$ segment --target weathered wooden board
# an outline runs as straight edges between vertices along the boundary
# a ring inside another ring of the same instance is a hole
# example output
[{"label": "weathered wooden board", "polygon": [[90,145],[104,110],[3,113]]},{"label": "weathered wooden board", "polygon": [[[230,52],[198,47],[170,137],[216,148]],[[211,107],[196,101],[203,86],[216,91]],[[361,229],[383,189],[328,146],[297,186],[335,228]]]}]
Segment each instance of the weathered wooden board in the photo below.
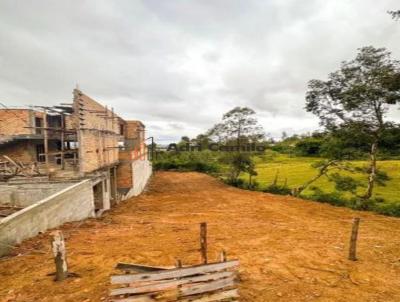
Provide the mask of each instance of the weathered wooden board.
[{"label": "weathered wooden board", "polygon": [[146,284],[141,284],[140,281],[136,283],[131,283],[130,287],[119,288],[111,290],[110,295],[115,296],[113,295],[132,294],[147,293],[156,292],[173,289],[185,284],[195,283],[202,282],[206,282],[228,278],[233,280],[234,276],[234,272],[226,271],[228,272],[220,272],[193,277],[188,277],[184,279],[177,280],[161,281],[154,281],[150,282],[145,280]]},{"label": "weathered wooden board", "polygon": [[233,260],[231,261],[202,265],[180,268],[138,274],[117,275],[111,277],[111,284],[117,284],[132,283],[138,281],[152,281],[168,279],[179,278],[201,274],[205,274],[217,271],[233,268],[239,265],[239,260]]},{"label": "weathered wooden board", "polygon": [[[191,276],[179,279],[186,282],[182,284],[188,283],[203,282],[204,282],[216,280],[224,278],[233,276],[235,272],[229,271],[225,271],[221,272],[217,272],[198,276]],[[128,287],[140,287],[146,285],[154,285],[174,281],[174,279],[167,279],[169,280],[145,281],[139,281],[131,283],[130,282]]]},{"label": "weathered wooden board", "polygon": [[115,302],[215,302],[229,299],[229,301],[236,301],[239,296],[238,292],[235,286],[235,281],[237,274],[238,260],[214,263],[185,267],[168,268],[124,263],[118,263],[117,268],[122,270],[136,273],[112,276],[111,281],[112,284],[119,284],[124,287],[112,289],[110,294]]},{"label": "weathered wooden board", "polygon": [[[213,302],[220,301],[226,299],[233,299],[239,297],[238,290],[236,289],[232,289],[224,291],[200,296],[198,295],[179,299],[178,302]],[[153,298],[149,296],[134,296],[126,298],[119,299],[115,299],[112,301],[119,302],[158,302],[163,301],[163,298]]]},{"label": "weathered wooden board", "polygon": [[221,292],[211,294],[202,296],[191,297],[185,298],[178,300],[180,302],[210,302],[219,301],[225,299],[233,298],[237,298],[239,297],[238,290],[236,289],[230,289],[232,290],[228,290]]},{"label": "weathered wooden board", "polygon": [[228,287],[232,287],[234,284],[234,277],[233,276],[227,278],[213,281],[202,284],[196,284],[192,286],[192,284],[188,287],[184,287],[180,288],[179,292],[182,297],[191,295],[200,294],[217,290]]},{"label": "weathered wooden board", "polygon": [[140,297],[131,297],[119,299],[114,299],[111,301],[116,302],[151,302],[158,301],[148,296],[142,296]]},{"label": "weathered wooden board", "polygon": [[169,269],[171,269],[174,267],[161,267],[133,264],[119,262],[115,268],[120,270],[134,272],[141,273],[157,271]]}]

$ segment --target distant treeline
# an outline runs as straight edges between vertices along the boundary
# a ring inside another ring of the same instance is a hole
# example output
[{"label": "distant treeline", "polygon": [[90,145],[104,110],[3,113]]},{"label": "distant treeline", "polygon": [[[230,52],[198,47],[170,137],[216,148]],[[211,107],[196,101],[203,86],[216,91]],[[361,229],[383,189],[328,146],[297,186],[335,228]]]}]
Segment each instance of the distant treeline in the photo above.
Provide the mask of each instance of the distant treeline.
[{"label": "distant treeline", "polygon": [[[346,131],[348,129],[338,129],[337,131],[323,132],[315,132],[310,134],[289,136],[283,135],[282,140],[278,142],[270,143],[270,148],[275,151],[296,156],[307,156],[329,158],[337,158],[353,160],[356,159],[366,159],[370,154],[370,140],[368,136],[363,136],[362,132]],[[379,159],[393,159],[400,158],[400,124],[393,124],[385,130],[380,138],[378,143],[380,147],[378,155]]]}]

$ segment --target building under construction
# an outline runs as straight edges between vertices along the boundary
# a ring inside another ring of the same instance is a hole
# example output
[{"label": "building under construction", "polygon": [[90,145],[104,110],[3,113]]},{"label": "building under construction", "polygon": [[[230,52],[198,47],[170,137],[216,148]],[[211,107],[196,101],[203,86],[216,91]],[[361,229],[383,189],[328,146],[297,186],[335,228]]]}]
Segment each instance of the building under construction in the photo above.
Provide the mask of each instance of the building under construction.
[{"label": "building under construction", "polygon": [[2,108],[0,112],[0,255],[5,253],[7,247],[47,229],[66,222],[97,216],[122,200],[141,193],[150,177],[152,169],[148,158],[145,140],[145,127],[141,121],[128,121],[115,114],[114,110],[100,104],[79,90],[74,89],[72,102],[51,106],[38,106],[24,109]]}]

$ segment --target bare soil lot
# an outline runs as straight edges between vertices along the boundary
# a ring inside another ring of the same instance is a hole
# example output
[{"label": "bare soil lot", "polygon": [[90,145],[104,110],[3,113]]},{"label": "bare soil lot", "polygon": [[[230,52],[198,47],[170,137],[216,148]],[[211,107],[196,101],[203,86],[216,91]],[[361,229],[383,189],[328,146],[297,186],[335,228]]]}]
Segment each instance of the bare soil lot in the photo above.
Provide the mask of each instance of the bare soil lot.
[{"label": "bare soil lot", "polygon": [[[400,219],[386,217],[293,198],[240,190],[225,185],[209,176],[197,173],[160,172],[155,174],[147,192],[139,197],[123,202],[100,219],[68,224],[61,228],[67,238],[68,259],[71,271],[81,276],[56,284],[49,275],[54,269],[50,248],[48,233],[26,241],[13,251],[13,256],[0,259],[0,301],[36,302],[41,301],[107,301],[110,274],[115,272],[113,268],[118,261],[157,265],[173,266],[177,257],[185,264],[196,264],[200,260],[198,235],[200,222],[208,221],[209,237],[209,261],[216,259],[220,250],[225,248],[229,258],[238,258],[241,262],[240,301],[400,301]],[[358,255],[360,259],[356,262],[346,260],[352,218],[356,216],[361,217]]]}]

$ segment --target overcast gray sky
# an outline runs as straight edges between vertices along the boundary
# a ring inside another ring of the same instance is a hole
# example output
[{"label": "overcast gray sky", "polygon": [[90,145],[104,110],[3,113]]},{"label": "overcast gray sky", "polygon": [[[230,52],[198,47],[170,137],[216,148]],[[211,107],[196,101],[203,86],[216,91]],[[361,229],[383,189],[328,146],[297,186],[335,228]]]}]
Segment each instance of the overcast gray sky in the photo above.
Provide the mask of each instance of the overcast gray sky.
[{"label": "overcast gray sky", "polygon": [[159,0],[136,1],[132,0],[54,1],[0,0],[0,101],[10,106],[34,104],[53,104],[72,101],[72,88],[78,83],[81,90],[102,103],[114,107],[116,112],[126,119],[141,119],[147,126],[149,135],[154,135],[160,142],[186,135],[193,136],[204,131],[220,120],[222,114],[236,106],[248,106],[256,110],[261,123],[271,135],[278,138],[283,130],[295,134],[318,128],[318,120],[303,110],[307,81],[313,78],[325,78],[328,73],[338,68],[341,61],[353,59],[359,47],[370,45],[387,48],[400,60],[400,22],[394,22],[386,12],[400,8],[398,0],[214,0],[191,1]]}]

